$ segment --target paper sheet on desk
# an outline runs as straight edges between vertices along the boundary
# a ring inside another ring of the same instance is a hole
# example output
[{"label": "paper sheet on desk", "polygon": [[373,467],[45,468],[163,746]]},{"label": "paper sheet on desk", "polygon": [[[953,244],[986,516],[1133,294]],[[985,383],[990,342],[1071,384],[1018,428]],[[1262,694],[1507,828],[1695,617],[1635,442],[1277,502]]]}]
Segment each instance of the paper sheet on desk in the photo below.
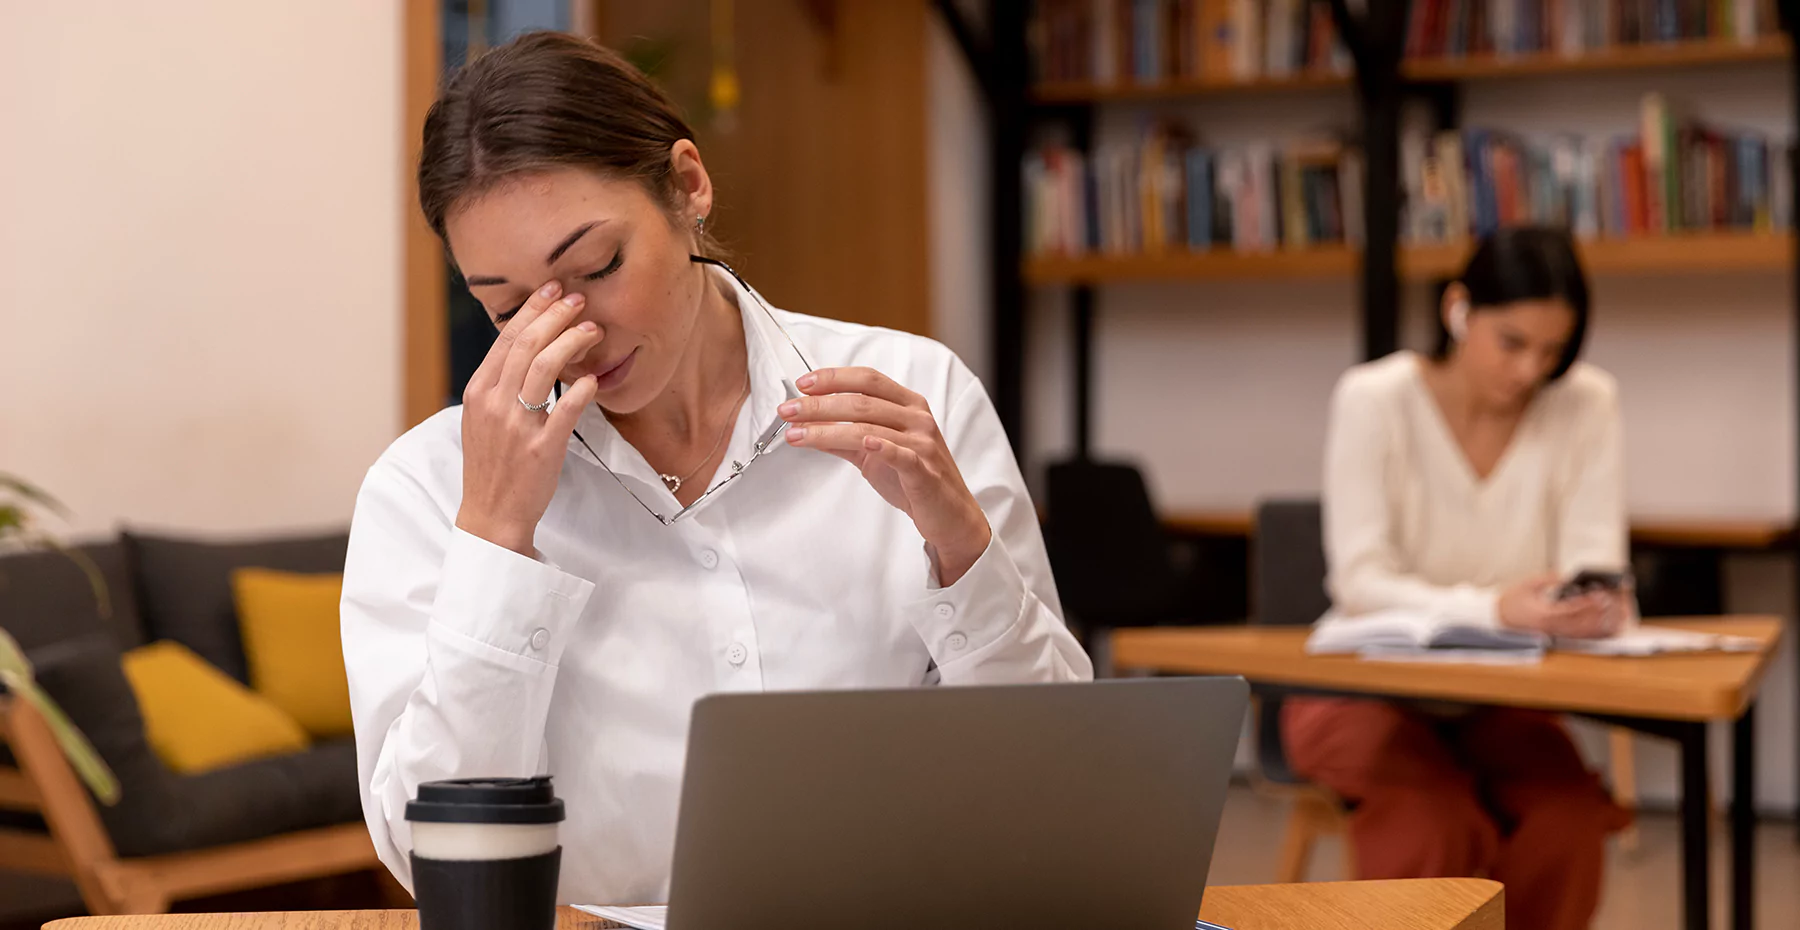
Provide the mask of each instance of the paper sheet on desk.
[{"label": "paper sheet on desk", "polygon": [[1553,645],[1556,650],[1593,655],[1634,657],[1667,654],[1711,652],[1756,652],[1760,645],[1752,638],[1658,627],[1638,627],[1605,639],[1578,639],[1558,638]]},{"label": "paper sheet on desk", "polygon": [[575,909],[637,930],[666,930],[667,906],[619,907],[609,907],[589,905],[575,905]]}]

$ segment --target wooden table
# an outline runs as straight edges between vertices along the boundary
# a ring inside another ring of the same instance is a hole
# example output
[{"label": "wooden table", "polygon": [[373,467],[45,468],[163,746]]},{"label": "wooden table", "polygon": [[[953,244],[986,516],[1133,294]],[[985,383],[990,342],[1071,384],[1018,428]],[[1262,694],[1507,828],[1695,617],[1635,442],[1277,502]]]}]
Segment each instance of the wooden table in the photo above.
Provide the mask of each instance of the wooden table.
[{"label": "wooden table", "polygon": [[[1200,917],[1236,930],[1504,930],[1502,888],[1497,882],[1473,879],[1432,879],[1409,881],[1323,883],[1300,885],[1233,886],[1207,889]],[[46,925],[46,930],[417,930],[417,918],[413,911],[339,911],[260,914],[99,917],[59,921]],[[614,924],[565,908],[559,912],[558,930],[600,930]]]},{"label": "wooden table", "polygon": [[1546,709],[1577,714],[1677,741],[1681,754],[1681,802],[1685,928],[1703,930],[1708,926],[1708,897],[1707,724],[1711,721],[1734,721],[1731,821],[1733,928],[1749,930],[1752,919],[1754,860],[1754,707],[1756,694],[1782,634],[1778,617],[1734,617],[1660,621],[1650,624],[1752,637],[1760,644],[1757,652],[1617,658],[1551,653],[1540,665],[1522,666],[1371,662],[1348,656],[1308,656],[1304,651],[1307,628],[1145,628],[1117,630],[1111,637],[1116,666],[1173,673],[1240,675],[1258,684],[1283,686],[1316,693],[1374,695]]}]

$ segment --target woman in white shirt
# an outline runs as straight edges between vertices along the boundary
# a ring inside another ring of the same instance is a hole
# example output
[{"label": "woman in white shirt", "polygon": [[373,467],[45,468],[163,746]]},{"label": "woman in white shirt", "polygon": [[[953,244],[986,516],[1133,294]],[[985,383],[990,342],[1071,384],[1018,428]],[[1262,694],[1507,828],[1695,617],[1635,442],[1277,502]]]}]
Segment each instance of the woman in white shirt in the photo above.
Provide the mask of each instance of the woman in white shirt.
[{"label": "woman in white shirt", "polygon": [[[1627,564],[1620,416],[1614,379],[1578,360],[1588,323],[1588,288],[1571,241],[1564,232],[1533,228],[1504,230],[1481,242],[1461,278],[1443,295],[1440,349],[1430,358],[1404,351],[1352,369],[1341,380],[1333,398],[1325,463],[1324,518],[1333,614],[1347,617],[1395,608],[1418,611],[1448,623],[1488,625],[1580,637],[1605,636],[1630,619],[1630,594],[1596,593],[1559,601],[1550,593],[1558,581],[1582,569],[1623,570]],[[1629,822],[1584,764],[1558,719],[1546,713],[1496,708],[1455,709],[1366,700],[1301,699],[1288,702],[1283,719],[1285,746],[1297,771],[1354,803],[1349,835],[1357,876],[1366,879],[1486,874],[1507,884],[1509,923],[1546,930],[1575,930],[1587,926],[1599,899],[1606,835]]]},{"label": "woman in white shirt", "polygon": [[396,441],[370,470],[357,501],[341,611],[366,818],[382,861],[410,888],[405,804],[424,780],[552,773],[567,804],[560,899],[648,903],[665,898],[690,705],[708,692],[1084,680],[1092,666],[1064,625],[1032,505],[996,415],[979,382],[949,350],[925,338],[778,311],[706,253],[714,192],[690,131],[658,89],[611,51],[567,35],[537,33],[495,49],[454,76],[427,118],[418,181],[423,210],[501,333],[458,406],[441,412]]}]

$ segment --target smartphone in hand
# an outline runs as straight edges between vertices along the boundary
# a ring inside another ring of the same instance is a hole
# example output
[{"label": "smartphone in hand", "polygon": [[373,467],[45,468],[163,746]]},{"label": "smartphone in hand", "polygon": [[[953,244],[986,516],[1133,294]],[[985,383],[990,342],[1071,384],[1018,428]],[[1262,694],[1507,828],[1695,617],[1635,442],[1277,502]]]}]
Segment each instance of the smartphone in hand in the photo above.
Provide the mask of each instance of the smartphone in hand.
[{"label": "smartphone in hand", "polygon": [[1588,569],[1579,572],[1573,577],[1555,589],[1552,596],[1558,601],[1596,592],[1618,593],[1632,580],[1628,571],[1608,571]]}]

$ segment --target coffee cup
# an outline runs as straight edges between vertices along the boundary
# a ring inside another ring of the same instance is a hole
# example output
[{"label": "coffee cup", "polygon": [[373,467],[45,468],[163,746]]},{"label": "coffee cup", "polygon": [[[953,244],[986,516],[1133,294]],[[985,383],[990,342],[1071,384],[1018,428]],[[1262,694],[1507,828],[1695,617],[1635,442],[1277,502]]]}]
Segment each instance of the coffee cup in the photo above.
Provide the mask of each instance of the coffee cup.
[{"label": "coffee cup", "polygon": [[554,930],[561,848],[558,842],[558,826],[564,818],[564,803],[555,797],[549,776],[526,778],[469,778],[422,783],[406,811],[414,842],[411,857],[414,892],[422,930]]}]

